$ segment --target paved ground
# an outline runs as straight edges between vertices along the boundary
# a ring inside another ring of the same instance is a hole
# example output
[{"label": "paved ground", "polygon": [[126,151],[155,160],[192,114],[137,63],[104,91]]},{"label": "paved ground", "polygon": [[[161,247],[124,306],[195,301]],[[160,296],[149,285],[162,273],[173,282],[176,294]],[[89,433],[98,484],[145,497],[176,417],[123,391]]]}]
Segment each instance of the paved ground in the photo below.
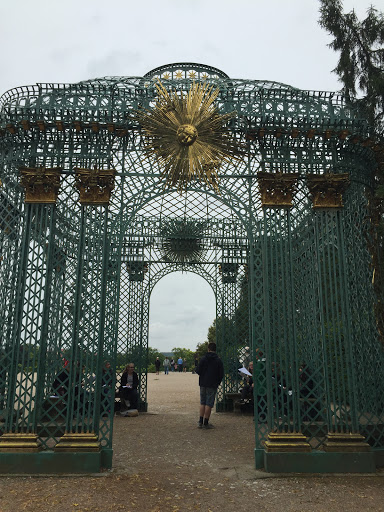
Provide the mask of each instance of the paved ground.
[{"label": "paved ground", "polygon": [[254,430],[252,417],[218,413],[213,413],[212,422],[216,428],[208,431],[198,429],[198,378],[195,374],[150,375],[148,390],[149,412],[134,418],[116,417],[114,432],[114,466],[112,471],[96,476],[38,477],[4,477],[0,479],[0,512],[27,511],[51,512],[84,511],[100,512],[115,511],[154,511],[193,511],[214,512],[238,511],[311,512],[347,510],[351,512],[370,511],[384,511],[384,473],[380,472],[376,475],[284,476],[269,475],[253,469]]}]

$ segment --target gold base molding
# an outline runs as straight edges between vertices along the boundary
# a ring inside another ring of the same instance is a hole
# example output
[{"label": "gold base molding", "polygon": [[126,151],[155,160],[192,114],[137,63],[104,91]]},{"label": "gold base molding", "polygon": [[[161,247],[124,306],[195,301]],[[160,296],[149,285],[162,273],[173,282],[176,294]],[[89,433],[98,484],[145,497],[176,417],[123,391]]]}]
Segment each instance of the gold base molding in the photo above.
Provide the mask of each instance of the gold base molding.
[{"label": "gold base molding", "polygon": [[98,438],[95,434],[91,433],[66,433],[59,441],[55,448],[55,452],[96,452],[100,451],[100,444]]},{"label": "gold base molding", "polygon": [[268,439],[265,443],[265,448],[267,452],[311,452],[311,447],[306,438],[301,432],[290,433],[270,432],[268,436]]},{"label": "gold base molding", "polygon": [[366,442],[364,437],[358,433],[333,433],[329,432],[327,436],[327,440],[324,444],[324,451],[329,452],[365,452],[370,451],[370,445]]},{"label": "gold base molding", "polygon": [[38,438],[36,434],[30,433],[4,433],[0,438],[0,452],[7,452],[16,453],[21,452],[26,453],[34,453],[38,452],[42,449],[38,442]]}]

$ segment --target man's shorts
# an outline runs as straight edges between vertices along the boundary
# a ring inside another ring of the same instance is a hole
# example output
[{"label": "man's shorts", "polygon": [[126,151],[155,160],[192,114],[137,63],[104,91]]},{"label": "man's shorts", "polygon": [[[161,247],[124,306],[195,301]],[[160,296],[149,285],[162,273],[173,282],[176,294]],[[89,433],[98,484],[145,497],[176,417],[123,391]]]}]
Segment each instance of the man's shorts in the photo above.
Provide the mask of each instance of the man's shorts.
[{"label": "man's shorts", "polygon": [[210,407],[213,408],[215,398],[217,390],[216,388],[206,387],[200,387],[200,405],[205,405]]}]

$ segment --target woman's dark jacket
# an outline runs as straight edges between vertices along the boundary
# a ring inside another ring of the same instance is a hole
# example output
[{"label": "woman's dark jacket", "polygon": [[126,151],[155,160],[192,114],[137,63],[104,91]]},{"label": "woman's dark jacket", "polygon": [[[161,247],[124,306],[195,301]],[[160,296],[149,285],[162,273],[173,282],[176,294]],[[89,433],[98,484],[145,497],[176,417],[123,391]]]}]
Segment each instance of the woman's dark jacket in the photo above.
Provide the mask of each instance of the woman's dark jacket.
[{"label": "woman's dark jacket", "polygon": [[[133,372],[133,380],[132,389],[136,389],[135,390],[138,388],[139,382],[138,376],[136,372]],[[128,372],[123,372],[121,379],[121,387],[127,385],[127,380]]]},{"label": "woman's dark jacket", "polygon": [[197,367],[196,372],[199,376],[199,386],[204,387],[217,388],[221,382],[224,376],[224,369],[223,364],[221,360],[218,355],[214,352],[207,352],[201,359]]}]

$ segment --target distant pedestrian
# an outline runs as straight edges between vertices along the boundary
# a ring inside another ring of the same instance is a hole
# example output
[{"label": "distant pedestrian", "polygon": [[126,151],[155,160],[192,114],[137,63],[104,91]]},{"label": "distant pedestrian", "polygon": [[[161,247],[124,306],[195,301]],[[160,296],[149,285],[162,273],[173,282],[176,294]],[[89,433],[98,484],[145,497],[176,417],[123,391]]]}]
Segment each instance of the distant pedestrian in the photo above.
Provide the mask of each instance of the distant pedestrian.
[{"label": "distant pedestrian", "polygon": [[181,372],[182,372],[183,368],[183,359],[180,357],[179,357],[177,362],[178,366],[178,371]]},{"label": "distant pedestrian", "polygon": [[200,397],[200,416],[198,424],[198,428],[212,429],[213,425],[209,423],[209,420],[214,403],[218,387],[224,376],[224,368],[221,360],[216,353],[216,344],[212,342],[208,344],[208,351],[201,359],[196,370],[199,375]]},{"label": "distant pedestrian", "polygon": [[173,373],[175,370],[175,362],[173,358],[170,360],[170,364],[171,370]]},{"label": "distant pedestrian", "polygon": [[170,362],[168,358],[169,357],[165,357],[164,362],[163,360],[164,371],[165,375],[168,375],[169,374],[169,370]]},{"label": "distant pedestrian", "polygon": [[160,365],[161,363],[159,357],[157,357],[155,361],[156,376],[157,375],[159,375]]}]

